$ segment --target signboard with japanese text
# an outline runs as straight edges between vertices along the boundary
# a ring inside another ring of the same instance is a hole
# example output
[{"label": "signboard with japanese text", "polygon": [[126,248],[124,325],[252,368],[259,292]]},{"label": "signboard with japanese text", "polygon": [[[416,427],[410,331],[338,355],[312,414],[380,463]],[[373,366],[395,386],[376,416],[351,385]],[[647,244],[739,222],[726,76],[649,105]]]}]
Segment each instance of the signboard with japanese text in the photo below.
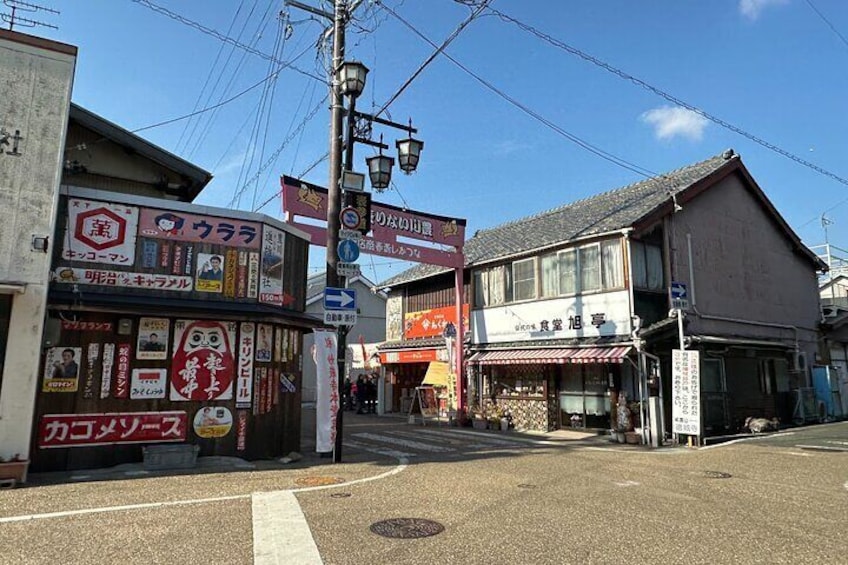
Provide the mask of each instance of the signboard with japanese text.
[{"label": "signboard with japanese text", "polygon": [[239,410],[238,413],[236,451],[245,451],[246,447],[246,440],[248,420],[248,410]]},{"label": "signboard with japanese text", "polygon": [[139,321],[138,337],[136,351],[136,358],[140,360],[163,360],[167,359],[167,352],[169,340],[169,333],[170,321],[165,318],[152,318],[142,317]]},{"label": "signboard with japanese text", "polygon": [[490,343],[586,337],[603,337],[621,335],[629,335],[631,330],[629,296],[628,291],[615,291],[567,298],[563,298],[493,307],[472,311],[472,343]]},{"label": "signboard with japanese text", "polygon": [[235,373],[234,347],[236,342],[236,323],[201,320],[176,320],[174,328],[174,335],[171,374],[170,401],[192,401],[227,400],[232,398]]},{"label": "signboard with japanese text", "polygon": [[314,359],[316,366],[316,452],[330,452],[334,448],[336,429],[336,422],[339,405],[337,346],[337,335],[335,331],[314,330]]},{"label": "signboard with japanese text", "polygon": [[253,323],[242,323],[240,326],[240,332],[238,356],[238,372],[236,382],[236,408],[250,408],[252,404],[254,368],[255,326]]},{"label": "signboard with japanese text", "polygon": [[79,365],[82,361],[82,347],[55,347],[47,350],[44,367],[42,391],[46,393],[61,392],[74,392],[78,391]]},{"label": "signboard with japanese text", "polygon": [[197,253],[197,263],[195,289],[199,292],[222,293],[223,289],[224,275],[224,261],[221,255],[215,254]]},{"label": "signboard with japanese text", "polygon": [[118,360],[116,373],[114,398],[127,398],[129,394],[129,382],[130,360],[132,353],[132,347],[130,343],[122,343],[118,345]]},{"label": "signboard with japanese text", "polygon": [[260,256],[258,252],[251,252],[248,254],[247,273],[247,297],[255,299],[258,295],[258,288],[260,273]]},{"label": "signboard with japanese text", "polygon": [[[456,325],[456,307],[450,306],[407,313],[404,317],[404,338],[409,339],[418,338],[441,337],[446,326],[449,323]],[[469,308],[468,304],[463,304],[462,309],[464,331],[468,333],[469,327]]]},{"label": "signboard with japanese text", "polygon": [[103,399],[109,398],[111,391],[112,370],[114,365],[115,353],[115,343],[106,343],[103,347],[101,382],[100,398]]},{"label": "signboard with japanese text", "polygon": [[118,288],[131,288],[151,290],[162,290],[186,292],[193,290],[193,282],[191,276],[180,276],[164,274],[130,272],[122,271],[111,271],[95,269],[59,267],[53,273],[52,278],[53,282],[67,284],[86,284]]},{"label": "signboard with japanese text", "polygon": [[205,439],[225,437],[231,429],[233,424],[233,419],[232,414],[228,408],[219,406],[207,406],[198,410],[193,420],[193,428],[197,436]]},{"label": "signboard with japanese text", "polygon": [[65,320],[63,319],[61,323],[62,330],[73,331],[100,332],[113,332],[113,324],[110,322],[88,321],[70,320]]},{"label": "signboard with japanese text", "polygon": [[282,231],[264,224],[263,233],[261,264],[259,278],[259,302],[282,306],[283,302],[283,262],[285,235]]},{"label": "signboard with japanese text", "polygon": [[[440,216],[409,210],[386,204],[372,202],[370,215],[371,235],[361,238],[358,243],[362,252],[376,255],[455,268],[465,266],[461,251],[465,237],[465,220]],[[298,217],[325,220],[327,215],[328,194],[326,189],[284,175],[281,179],[284,209],[288,222],[309,234],[313,245],[325,246],[327,239],[326,228],[296,221]],[[415,240],[421,244],[410,243]]]},{"label": "signboard with japanese text", "polygon": [[135,250],[139,211],[137,207],[73,198],[68,198],[68,220],[61,257],[68,261],[130,266],[135,265]]},{"label": "signboard with japanese text", "polygon": [[83,390],[83,398],[90,399],[94,397],[94,381],[100,354],[100,343],[90,343],[86,349],[86,375]]},{"label": "signboard with japanese text", "polygon": [[259,249],[261,224],[253,222],[210,216],[198,215],[158,209],[142,208],[138,225],[139,236],[182,242],[207,243],[231,247]]},{"label": "signboard with japanese text", "polygon": [[129,398],[134,400],[155,399],[165,399],[167,375],[167,369],[145,369],[132,369]]},{"label": "signboard with japanese text", "polygon": [[263,362],[269,362],[272,360],[273,336],[273,326],[265,324],[258,324],[257,328],[256,349],[256,361]]},{"label": "signboard with japanese text", "polygon": [[51,448],[94,446],[117,444],[172,442],[184,442],[187,434],[187,413],[183,411],[169,411],[167,412],[138,412],[82,414],[49,414],[41,417],[38,432],[38,446],[43,449]]},{"label": "signboard with japanese text", "polygon": [[697,436],[701,434],[700,385],[700,353],[696,350],[687,350],[673,349],[672,354],[672,429],[673,433]]}]

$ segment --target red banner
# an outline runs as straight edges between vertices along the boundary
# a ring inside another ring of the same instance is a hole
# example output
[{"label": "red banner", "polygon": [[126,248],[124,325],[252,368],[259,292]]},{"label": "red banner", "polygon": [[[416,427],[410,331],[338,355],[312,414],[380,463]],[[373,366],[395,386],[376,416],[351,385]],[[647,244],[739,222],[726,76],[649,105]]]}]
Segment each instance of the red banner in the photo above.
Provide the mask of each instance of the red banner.
[{"label": "red banner", "polygon": [[422,349],[418,350],[403,350],[380,352],[380,360],[381,364],[403,363],[417,363],[444,360],[439,357],[437,349]]},{"label": "red banner", "polygon": [[[443,331],[449,322],[456,326],[456,310],[455,306],[444,307],[408,313],[404,317],[404,339],[439,337],[443,335]],[[463,330],[466,334],[469,330],[469,309],[468,304],[463,304],[462,308],[463,326]]]},{"label": "red banner", "polygon": [[248,420],[248,410],[238,410],[237,431],[237,442],[236,447],[237,451],[245,451],[246,447],[246,439]]},{"label": "red banner", "polygon": [[118,344],[118,357],[114,397],[117,398],[127,398],[129,394],[129,371],[132,348],[131,344],[127,343]]},{"label": "red banner", "polygon": [[187,413],[183,411],[172,411],[168,412],[141,412],[85,414],[52,414],[42,416],[39,426],[38,442],[39,448],[49,448],[95,446],[115,444],[123,444],[185,441],[187,430]]},{"label": "red banner", "polygon": [[[371,221],[372,235],[359,239],[359,245],[362,252],[370,254],[461,269],[464,265],[462,250],[464,244],[466,220],[446,217],[414,211],[372,201],[371,210]],[[328,193],[326,189],[289,177],[283,176],[281,180],[283,196],[283,204],[289,223],[309,234],[312,245],[326,246],[326,228],[297,222],[295,218],[299,216],[313,219],[326,220]],[[449,246],[449,249],[438,249],[434,244]],[[408,242],[418,240],[422,245]]]}]

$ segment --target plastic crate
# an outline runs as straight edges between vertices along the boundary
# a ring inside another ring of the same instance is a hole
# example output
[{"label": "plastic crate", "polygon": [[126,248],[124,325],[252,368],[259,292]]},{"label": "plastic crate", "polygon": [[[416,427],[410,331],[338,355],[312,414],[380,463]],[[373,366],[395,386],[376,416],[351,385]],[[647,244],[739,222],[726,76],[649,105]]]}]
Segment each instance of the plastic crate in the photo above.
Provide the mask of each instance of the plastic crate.
[{"label": "plastic crate", "polygon": [[199,446],[191,444],[178,444],[174,445],[156,445],[148,446],[143,448],[143,469],[150,470],[189,469],[196,467],[198,454],[200,450]]}]

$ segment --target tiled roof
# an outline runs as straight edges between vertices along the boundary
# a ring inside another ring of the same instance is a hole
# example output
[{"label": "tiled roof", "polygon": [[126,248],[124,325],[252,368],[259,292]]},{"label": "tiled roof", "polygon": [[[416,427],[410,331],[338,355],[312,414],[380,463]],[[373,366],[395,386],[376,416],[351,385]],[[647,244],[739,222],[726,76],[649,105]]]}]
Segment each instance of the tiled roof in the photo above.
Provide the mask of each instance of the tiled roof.
[{"label": "tiled roof", "polygon": [[[464,246],[465,264],[469,266],[543,248],[583,237],[605,233],[629,227],[668,201],[671,197],[718,170],[739,157],[731,149],[707,160],[684,167],[659,176],[599,194],[553,209],[477,232]],[[450,270],[440,266],[419,264],[381,283],[381,287],[393,286],[429,277]]]}]

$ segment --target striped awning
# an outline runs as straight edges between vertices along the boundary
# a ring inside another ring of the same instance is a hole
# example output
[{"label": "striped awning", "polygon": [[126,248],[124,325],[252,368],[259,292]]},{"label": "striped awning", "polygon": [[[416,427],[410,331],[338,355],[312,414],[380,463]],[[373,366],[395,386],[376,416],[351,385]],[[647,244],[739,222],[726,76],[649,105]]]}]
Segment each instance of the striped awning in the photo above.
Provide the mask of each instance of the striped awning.
[{"label": "striped awning", "polygon": [[488,351],[479,352],[469,357],[468,362],[484,365],[517,364],[554,364],[577,363],[622,363],[632,349],[630,345],[624,346],[571,348]]}]

